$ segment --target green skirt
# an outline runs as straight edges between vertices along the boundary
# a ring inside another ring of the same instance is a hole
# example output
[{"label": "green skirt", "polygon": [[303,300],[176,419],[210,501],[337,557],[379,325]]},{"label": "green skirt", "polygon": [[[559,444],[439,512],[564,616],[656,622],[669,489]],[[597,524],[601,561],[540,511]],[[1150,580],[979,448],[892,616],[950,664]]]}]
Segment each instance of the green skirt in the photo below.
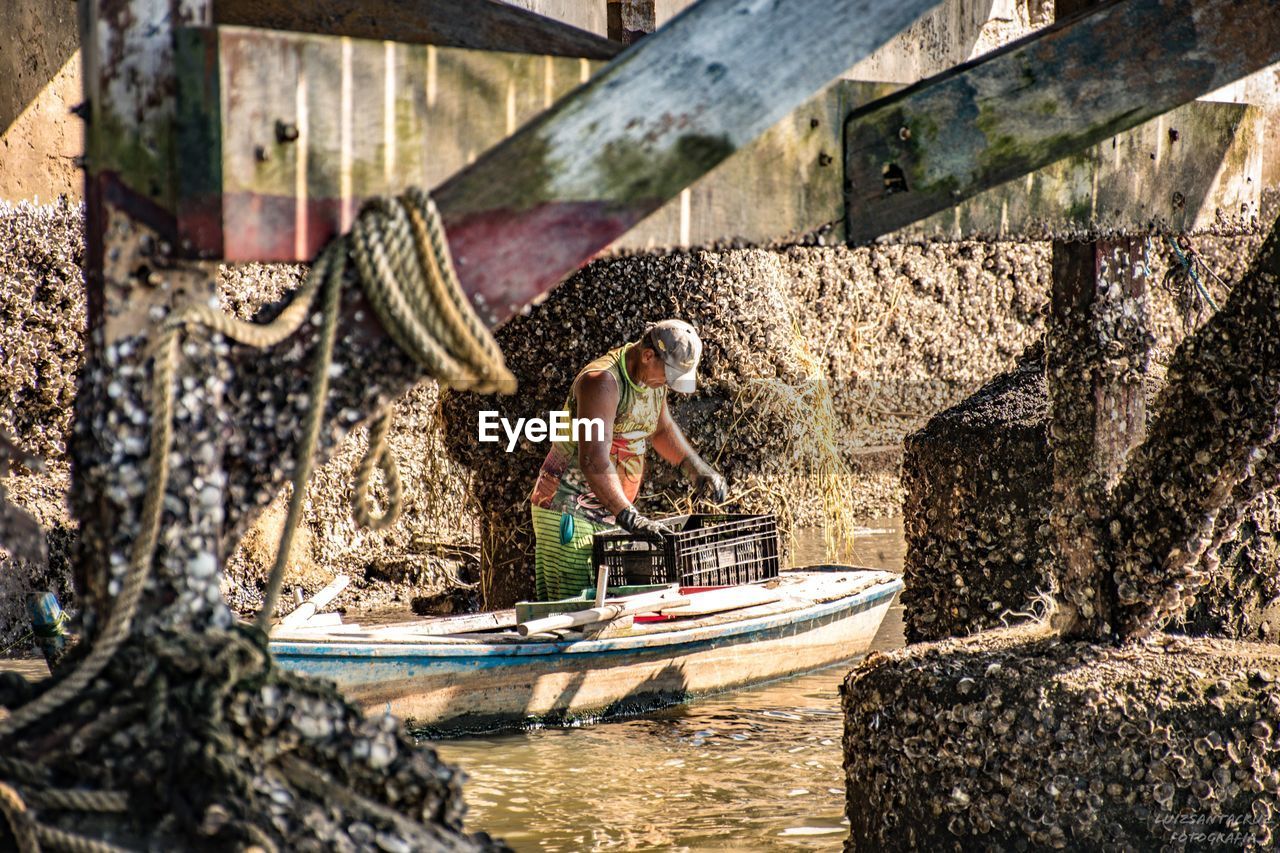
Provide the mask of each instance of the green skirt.
[{"label": "green skirt", "polygon": [[[595,586],[596,580],[592,559],[594,533],[611,529],[610,525],[593,522],[577,515],[531,506],[532,519],[535,536],[535,571],[537,600],[547,601],[576,597],[584,590]],[[564,530],[570,524],[564,521],[564,515],[571,519],[571,530]],[[564,533],[569,534],[565,542]]]}]

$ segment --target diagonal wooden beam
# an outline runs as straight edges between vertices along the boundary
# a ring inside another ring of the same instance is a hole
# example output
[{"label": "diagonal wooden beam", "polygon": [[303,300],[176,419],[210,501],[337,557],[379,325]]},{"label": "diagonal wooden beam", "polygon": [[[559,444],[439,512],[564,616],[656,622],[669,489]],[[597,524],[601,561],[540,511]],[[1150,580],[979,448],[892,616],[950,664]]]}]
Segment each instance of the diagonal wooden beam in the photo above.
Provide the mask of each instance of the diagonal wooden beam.
[{"label": "diagonal wooden beam", "polygon": [[1089,15],[1071,19],[854,112],[846,123],[846,181],[849,242],[865,242],[946,209],[981,191],[1036,170],[1280,60],[1280,19],[1271,0],[1131,0],[1108,3]]},{"label": "diagonal wooden beam", "polygon": [[935,5],[934,0],[702,0],[634,46],[585,85],[435,191],[463,283],[488,323],[497,326],[677,193],[766,130],[813,93]]},{"label": "diagonal wooden beam", "polygon": [[213,8],[214,23],[286,31],[465,48],[607,60],[616,56],[625,46],[593,33],[497,0],[296,0],[217,0]]}]

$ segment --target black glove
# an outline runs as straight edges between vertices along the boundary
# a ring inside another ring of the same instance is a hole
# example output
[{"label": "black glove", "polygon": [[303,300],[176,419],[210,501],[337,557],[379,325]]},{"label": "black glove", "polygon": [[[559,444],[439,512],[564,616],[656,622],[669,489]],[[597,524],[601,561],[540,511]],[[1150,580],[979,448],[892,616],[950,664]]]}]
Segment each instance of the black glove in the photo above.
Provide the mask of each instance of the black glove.
[{"label": "black glove", "polygon": [[681,468],[692,487],[694,498],[707,497],[717,504],[721,503],[725,500],[727,493],[727,484],[723,476],[714,469],[695,453],[691,453],[681,464]]},{"label": "black glove", "polygon": [[646,517],[640,514],[632,504],[616,514],[616,521],[619,527],[647,541],[662,544],[664,535],[671,535],[675,532],[661,522]]}]

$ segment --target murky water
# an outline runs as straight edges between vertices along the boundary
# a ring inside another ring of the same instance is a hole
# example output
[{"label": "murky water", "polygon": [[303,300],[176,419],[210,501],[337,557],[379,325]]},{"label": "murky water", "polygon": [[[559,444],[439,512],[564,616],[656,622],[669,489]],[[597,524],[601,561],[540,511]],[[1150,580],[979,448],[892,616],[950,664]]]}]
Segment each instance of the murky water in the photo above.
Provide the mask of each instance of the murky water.
[{"label": "murky water", "polygon": [[[842,727],[837,687],[854,660],[816,672],[630,719],[568,729],[551,729],[436,742],[441,757],[467,771],[468,827],[503,838],[518,851],[652,850],[831,850],[840,848],[846,833],[840,742]],[[857,564],[901,571],[903,548],[900,519],[872,523],[858,542]],[[903,644],[900,606],[893,605],[872,648],[893,648]],[[823,562],[820,536],[803,536],[798,543],[796,565]]]}]

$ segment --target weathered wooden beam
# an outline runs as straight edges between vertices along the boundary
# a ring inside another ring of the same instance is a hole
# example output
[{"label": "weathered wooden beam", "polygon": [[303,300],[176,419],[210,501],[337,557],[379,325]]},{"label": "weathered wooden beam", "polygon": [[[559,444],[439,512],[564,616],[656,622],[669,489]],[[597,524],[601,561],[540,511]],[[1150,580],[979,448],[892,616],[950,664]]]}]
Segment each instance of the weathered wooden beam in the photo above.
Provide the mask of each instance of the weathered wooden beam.
[{"label": "weathered wooden beam", "polygon": [[906,242],[924,239],[1052,239],[1083,240],[1117,237],[1155,231],[1185,234],[1232,234],[1253,231],[1261,214],[1264,191],[1280,186],[1272,173],[1280,158],[1280,150],[1269,137],[1276,122],[1274,111],[1242,104],[1193,101],[1021,177],[987,189],[954,206],[900,228],[880,239]]},{"label": "weathered wooden beam", "polygon": [[[468,165],[480,151],[499,143],[555,99],[568,93],[601,65],[589,61],[351,40],[230,28],[179,32],[182,179],[179,220],[183,236],[199,254],[233,261],[308,260],[344,226],[344,219],[369,196],[397,192],[409,185],[434,186]],[[619,239],[615,245],[631,247],[696,245],[726,240],[767,243],[827,230],[832,241],[843,240],[840,162],[844,118],[850,109],[893,91],[892,85],[838,81],[805,102]],[[343,76],[362,97],[343,99]]]},{"label": "weathered wooden beam", "polygon": [[498,0],[307,0],[215,0],[213,11],[214,23],[266,29],[463,48],[607,60],[617,55],[625,46],[595,34]]},{"label": "weathered wooden beam", "polygon": [[1280,59],[1280,19],[1269,0],[1129,0],[1105,4],[1096,12],[1061,23],[958,68],[922,82],[851,115],[846,126],[846,173],[849,241],[864,242],[949,208],[981,191],[1026,174],[1144,122]]}]

